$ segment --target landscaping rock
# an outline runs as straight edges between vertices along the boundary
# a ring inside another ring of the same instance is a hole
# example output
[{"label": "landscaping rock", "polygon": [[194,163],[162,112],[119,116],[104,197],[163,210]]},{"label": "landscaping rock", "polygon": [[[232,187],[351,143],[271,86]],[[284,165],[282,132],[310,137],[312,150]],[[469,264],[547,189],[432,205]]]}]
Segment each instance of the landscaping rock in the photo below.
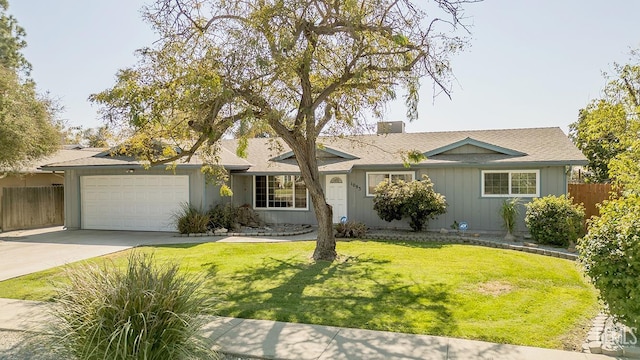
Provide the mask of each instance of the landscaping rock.
[{"label": "landscaping rock", "polygon": [[260,218],[257,212],[254,211],[251,207],[247,205],[243,205],[238,208],[238,216],[236,220],[239,225],[252,227],[255,228],[259,227],[264,226],[264,222]]},{"label": "landscaping rock", "polygon": [[604,346],[601,348],[601,352],[603,355],[614,356],[622,356],[623,351],[621,347],[617,346],[607,347],[609,346]]},{"label": "landscaping rock", "polygon": [[587,342],[591,343],[594,342],[600,342],[602,338],[602,332],[590,332],[587,337]]},{"label": "landscaping rock", "polygon": [[224,234],[228,233],[228,229],[224,228],[219,228],[214,231],[214,234]]},{"label": "landscaping rock", "polygon": [[587,348],[591,354],[601,354],[602,352],[602,343],[599,341],[593,341],[588,343]]}]

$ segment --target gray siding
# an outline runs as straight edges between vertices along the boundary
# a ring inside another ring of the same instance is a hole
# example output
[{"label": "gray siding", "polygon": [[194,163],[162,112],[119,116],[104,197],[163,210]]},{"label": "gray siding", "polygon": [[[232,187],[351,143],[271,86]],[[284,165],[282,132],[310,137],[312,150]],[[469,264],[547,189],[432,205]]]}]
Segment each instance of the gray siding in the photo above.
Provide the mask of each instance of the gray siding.
[{"label": "gray siding", "polygon": [[[81,226],[81,200],[80,177],[91,175],[125,175],[125,169],[112,169],[96,168],[94,169],[71,169],[65,171],[65,226],[69,229],[79,229]],[[189,180],[190,192],[189,196],[191,205],[206,207],[205,200],[205,185],[204,176],[199,169],[176,169],[175,172],[162,169],[151,169],[147,170],[141,169],[136,169],[134,175],[189,175]]]},{"label": "gray siding", "polygon": [[232,176],[233,203],[238,206],[247,205],[247,204],[251,207],[253,207],[253,176],[246,176],[240,175],[238,176]]},{"label": "gray siding", "polygon": [[[434,184],[435,190],[445,196],[448,204],[448,212],[429,222],[428,227],[432,229],[448,228],[455,221],[468,221],[470,231],[502,231],[498,210],[504,198],[481,198],[481,170],[491,170],[491,168],[469,168],[430,168],[414,169],[418,180],[422,174],[427,174]],[[222,198],[219,193],[219,186],[206,184],[204,175],[197,169],[176,169],[175,175],[188,175],[190,180],[190,204],[207,209],[216,204],[232,201],[237,206],[248,204],[253,207],[253,177],[246,175],[232,175],[230,183],[234,196],[230,199]],[[373,209],[373,197],[366,197],[366,174],[369,170],[357,169],[347,175],[347,197],[348,219],[365,223],[370,227],[393,228],[408,228],[408,221],[386,222],[380,219]],[[125,169],[101,169],[74,169],[65,171],[65,226],[70,229],[80,228],[81,221],[80,206],[80,177],[87,175],[122,175]],[[312,205],[309,198],[309,210],[282,210],[276,209],[256,210],[266,223],[317,224]],[[566,194],[567,188],[566,177],[563,166],[532,168],[540,170],[540,186],[541,196]],[[135,175],[170,175],[174,172],[161,169],[146,170],[136,169]],[[522,206],[517,231],[524,231],[524,206]],[[398,168],[393,171],[407,171],[407,169]],[[326,177],[322,176],[323,188]],[[525,170],[521,167],[512,170]],[[370,171],[381,171],[377,169]]]},{"label": "gray siding", "polygon": [[[232,203],[234,197],[224,197],[220,195],[220,190],[221,186],[215,184],[205,183],[205,200],[204,204],[203,209],[207,210],[214,206],[219,204],[223,204]],[[231,178],[229,186],[230,186],[235,196],[236,192],[233,189],[233,179]]]},{"label": "gray siding", "polygon": [[[308,200],[308,210],[304,210],[258,209],[254,209],[259,215],[262,220],[270,224],[315,224],[317,223],[310,197]],[[233,176],[233,203],[238,206],[249,204],[253,209],[253,184],[254,186],[253,176],[239,175]]]},{"label": "gray siding", "polygon": [[[429,221],[428,228],[433,230],[442,228],[449,229],[454,220],[458,222],[465,221],[469,224],[469,231],[497,232],[502,230],[502,221],[498,212],[504,198],[489,198],[481,196],[481,170],[493,170],[489,168],[460,168],[429,168],[416,170],[416,179],[420,179],[423,173],[428,175],[433,183],[435,191],[444,195],[448,204],[447,213]],[[369,227],[392,228],[409,228],[407,220],[388,222],[381,220],[373,209],[373,198],[366,196],[366,170],[358,169],[348,175],[348,219],[366,223]],[[563,167],[557,167],[529,168],[540,170],[540,196],[566,194],[566,178]],[[517,231],[525,231],[524,219],[525,211],[522,204]],[[522,198],[523,204],[529,202],[532,198]],[[525,168],[519,167],[512,170],[525,170]]]}]

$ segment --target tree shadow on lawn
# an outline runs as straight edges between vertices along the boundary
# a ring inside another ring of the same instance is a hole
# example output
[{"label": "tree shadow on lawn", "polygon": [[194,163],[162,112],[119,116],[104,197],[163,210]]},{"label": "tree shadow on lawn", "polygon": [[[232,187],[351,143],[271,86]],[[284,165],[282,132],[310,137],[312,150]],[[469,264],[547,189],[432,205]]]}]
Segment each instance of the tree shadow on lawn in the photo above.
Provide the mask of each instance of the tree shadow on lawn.
[{"label": "tree shadow on lawn", "polygon": [[454,245],[453,243],[448,243],[436,241],[428,240],[389,240],[367,239],[363,239],[360,241],[367,242],[371,242],[382,243],[400,246],[409,248],[432,249],[437,249],[446,248],[450,247]]},{"label": "tree shadow on lawn", "polygon": [[217,274],[215,264],[208,263],[211,288],[227,292],[214,294],[221,300],[219,315],[236,317],[349,327],[410,333],[437,334],[443,335],[453,333],[458,327],[450,309],[456,305],[449,291],[448,285],[442,283],[422,284],[407,278],[407,274],[394,274],[384,268],[389,261],[372,258],[364,255],[331,262],[301,262],[299,258],[293,257],[286,259],[265,258],[261,263],[228,276]]}]

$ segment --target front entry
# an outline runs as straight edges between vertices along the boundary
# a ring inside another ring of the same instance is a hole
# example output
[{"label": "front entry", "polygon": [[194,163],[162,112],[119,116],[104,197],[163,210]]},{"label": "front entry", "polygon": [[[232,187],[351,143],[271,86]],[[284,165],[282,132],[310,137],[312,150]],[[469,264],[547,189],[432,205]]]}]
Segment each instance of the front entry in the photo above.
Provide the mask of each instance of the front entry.
[{"label": "front entry", "polygon": [[347,175],[326,175],[326,202],[333,207],[333,223],[339,223],[342,217],[347,217]]}]

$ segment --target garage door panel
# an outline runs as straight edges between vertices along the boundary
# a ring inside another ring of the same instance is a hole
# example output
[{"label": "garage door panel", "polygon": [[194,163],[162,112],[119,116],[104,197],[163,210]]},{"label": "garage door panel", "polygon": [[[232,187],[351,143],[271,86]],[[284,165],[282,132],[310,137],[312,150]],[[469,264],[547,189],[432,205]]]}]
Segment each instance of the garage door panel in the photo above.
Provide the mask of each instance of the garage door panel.
[{"label": "garage door panel", "polygon": [[171,231],[176,231],[173,222],[173,215],[179,208],[181,203],[189,202],[189,177],[182,175],[110,175],[108,176],[82,176],[81,181],[82,228],[89,229],[122,230]]}]

